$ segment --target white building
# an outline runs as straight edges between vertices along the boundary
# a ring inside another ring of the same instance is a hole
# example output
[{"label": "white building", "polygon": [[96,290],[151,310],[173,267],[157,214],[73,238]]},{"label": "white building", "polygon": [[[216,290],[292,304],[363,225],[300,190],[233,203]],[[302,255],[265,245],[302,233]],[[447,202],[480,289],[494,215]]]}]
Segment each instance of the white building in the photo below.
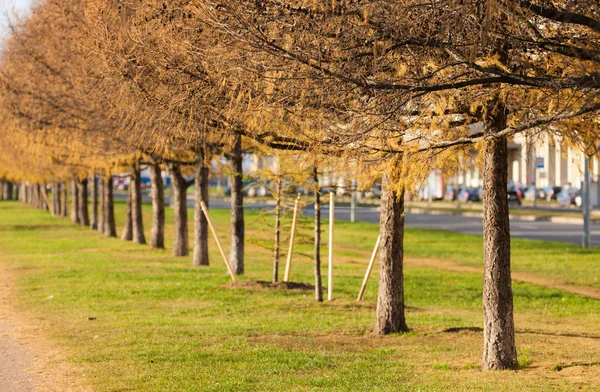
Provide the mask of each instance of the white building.
[{"label": "white building", "polygon": [[[535,184],[538,189],[548,186],[572,187],[581,189],[583,182],[584,156],[582,152],[572,150],[550,140],[550,136],[545,136],[536,140],[527,139],[522,135],[516,135],[515,139],[508,144],[509,162],[508,178],[509,183],[529,187]],[[482,185],[481,174],[478,168],[473,164],[472,169],[460,171],[455,178],[447,180],[449,182],[468,187],[476,187]],[[599,176],[600,170],[599,156],[597,155],[590,160],[590,175],[592,183],[590,189],[592,205],[598,206],[598,196],[600,189]]]}]

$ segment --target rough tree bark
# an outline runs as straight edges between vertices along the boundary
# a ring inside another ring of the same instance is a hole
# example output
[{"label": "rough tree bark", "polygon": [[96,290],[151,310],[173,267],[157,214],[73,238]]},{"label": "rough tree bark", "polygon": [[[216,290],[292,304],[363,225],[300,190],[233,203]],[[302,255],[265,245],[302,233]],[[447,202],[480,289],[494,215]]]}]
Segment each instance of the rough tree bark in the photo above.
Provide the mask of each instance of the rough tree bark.
[{"label": "rough tree bark", "polygon": [[91,188],[91,206],[92,204],[91,213],[92,211],[90,222],[90,230],[97,230],[98,226],[98,182],[95,173],[92,177]]},{"label": "rough tree bark", "polygon": [[[484,154],[483,205],[484,216],[483,220],[484,230],[484,255],[485,259],[483,296],[484,318],[484,342],[482,366],[483,370],[514,369],[518,368],[513,315],[513,300],[511,284],[510,245],[510,231],[507,192],[508,164],[507,139],[503,137],[489,139],[487,143]],[[491,137],[506,127],[506,118],[505,107],[498,101],[495,106],[489,109],[486,115],[484,133]]]},{"label": "rough tree bark", "polygon": [[172,202],[174,210],[174,223],[175,235],[173,247],[173,256],[186,256],[189,254],[188,233],[187,217],[186,182],[182,175],[179,165],[173,164],[169,164],[169,172],[173,189],[173,198]]},{"label": "rough tree bark", "polygon": [[274,283],[278,282],[279,266],[280,253],[281,219],[281,202],[282,182],[279,178],[276,183],[276,196],[275,219],[275,233],[274,252],[273,275],[272,281]]},{"label": "rough tree bark", "polygon": [[76,184],[76,180],[70,180],[70,184],[72,200],[71,211],[71,219],[74,224],[78,224],[79,222],[79,210],[78,193]]},{"label": "rough tree bark", "polygon": [[380,204],[380,247],[379,251],[380,271],[379,286],[374,333],[382,335],[392,333],[409,331],[405,320],[404,307],[403,254],[404,220],[404,194],[399,195],[391,186],[391,173],[383,173],[382,192]]},{"label": "rough tree bark", "polygon": [[164,187],[160,167],[156,162],[152,161],[149,167],[151,172],[151,187],[152,209],[152,222],[150,244],[151,248],[164,248],[164,236],[165,214],[164,191]]},{"label": "rough tree bark", "polygon": [[105,229],[106,204],[105,191],[105,181],[101,176],[99,179],[99,198],[100,198],[98,226],[97,228],[100,233],[104,233]]},{"label": "rough tree bark", "polygon": [[198,162],[194,180],[195,186],[194,231],[194,247],[192,264],[198,266],[209,266],[208,243],[208,224],[205,216],[202,210],[201,201],[204,201],[207,207],[209,205],[208,186],[209,169],[205,163],[204,151],[198,153]]},{"label": "rough tree bark", "polygon": [[27,188],[25,183],[21,183],[20,186],[20,195],[19,200],[24,203],[26,203],[27,198],[26,193],[26,188]]},{"label": "rough tree bark", "polygon": [[243,179],[242,162],[243,158],[242,151],[242,140],[241,136],[237,136],[233,148],[231,162],[232,175],[231,196],[231,244],[229,260],[230,265],[236,275],[244,274],[244,219],[243,196]]},{"label": "rough tree bark", "polygon": [[88,196],[88,182],[87,178],[77,182],[78,198],[78,206],[79,210],[78,215],[79,224],[82,226],[89,226]]},{"label": "rough tree bark", "polygon": [[39,201],[39,206],[38,208],[43,211],[48,211],[49,205],[48,207],[47,199],[48,201],[46,184],[44,183],[38,185],[39,189],[39,196],[40,194]]},{"label": "rough tree bark", "polygon": [[61,184],[62,192],[62,199],[61,216],[65,218],[68,217],[68,186],[66,182],[62,182]]},{"label": "rough tree bark", "polygon": [[133,238],[132,215],[132,189],[131,184],[128,188],[128,193],[126,201],[126,209],[125,222],[121,236],[121,240],[126,241],[131,241]]},{"label": "rough tree bark", "polygon": [[113,184],[111,175],[104,180],[104,196],[105,200],[104,221],[104,234],[108,237],[117,237],[116,230],[114,214]]},{"label": "rough tree bark", "polygon": [[34,208],[38,209],[39,207],[39,199],[40,197],[39,192],[39,188],[38,184],[33,184],[32,186],[31,184],[32,194],[31,204]]},{"label": "rough tree bark", "polygon": [[5,194],[4,196],[5,200],[13,200],[13,186],[12,182],[8,181],[6,182],[5,183]]},{"label": "rough tree bark", "polygon": [[23,186],[24,191],[23,192],[23,202],[27,204],[31,203],[30,202],[30,189],[28,184],[24,183]]},{"label": "rough tree bark", "polygon": [[321,243],[321,202],[317,167],[316,169],[316,165],[313,169],[313,179],[315,188],[314,191],[314,232],[314,256],[315,262],[314,266],[315,284],[315,298],[317,302],[323,302],[323,292],[321,272],[320,241]]},{"label": "rough tree bark", "polygon": [[45,183],[42,184],[40,184],[40,197],[41,195],[40,202],[40,207],[42,211],[48,211],[51,207],[48,205],[50,201],[48,195],[48,188]]},{"label": "rough tree bark", "polygon": [[130,183],[132,208],[131,212],[132,226],[132,241],[137,244],[146,244],[146,241],[144,233],[142,209],[143,199],[142,201],[141,182],[141,174],[139,162],[136,162]]},{"label": "rough tree bark", "polygon": [[53,211],[56,216],[61,216],[61,199],[60,184],[57,182],[53,182],[52,185],[52,197]]}]

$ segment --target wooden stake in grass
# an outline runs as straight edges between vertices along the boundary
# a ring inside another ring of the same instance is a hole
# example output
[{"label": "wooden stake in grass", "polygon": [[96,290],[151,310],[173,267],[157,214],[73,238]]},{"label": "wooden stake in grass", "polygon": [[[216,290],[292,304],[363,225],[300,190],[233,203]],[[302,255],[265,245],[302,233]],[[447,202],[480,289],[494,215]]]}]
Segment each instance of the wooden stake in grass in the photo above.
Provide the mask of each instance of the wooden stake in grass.
[{"label": "wooden stake in grass", "polygon": [[378,236],[371,258],[369,262],[367,270],[360,290],[358,296],[357,301],[361,301],[368,281],[375,261],[376,256],[379,250],[379,247],[381,236]]},{"label": "wooden stake in grass", "polygon": [[204,201],[202,200],[200,201],[202,210],[206,218],[208,224],[214,237],[220,252],[223,258],[223,260],[227,268],[229,274],[233,282],[237,281],[232,269],[228,261],[224,251],[221,243],[218,237],[215,229],[208,213],[208,209]]},{"label": "wooden stake in grass", "polygon": [[55,214],[53,206],[50,204],[44,188],[40,193],[41,193],[44,200],[52,217],[55,218]]},{"label": "wooden stake in grass", "polygon": [[333,298],[333,245],[334,223],[334,205],[335,201],[334,192],[330,192],[330,203],[329,226],[329,242],[328,247],[329,252],[328,275],[328,299],[330,302]]},{"label": "wooden stake in grass", "polygon": [[291,229],[291,233],[289,246],[286,264],[284,278],[284,282],[288,282],[290,273],[293,248],[295,240],[295,234],[298,215],[299,205],[301,195],[302,194],[298,193],[294,208],[293,220]]}]

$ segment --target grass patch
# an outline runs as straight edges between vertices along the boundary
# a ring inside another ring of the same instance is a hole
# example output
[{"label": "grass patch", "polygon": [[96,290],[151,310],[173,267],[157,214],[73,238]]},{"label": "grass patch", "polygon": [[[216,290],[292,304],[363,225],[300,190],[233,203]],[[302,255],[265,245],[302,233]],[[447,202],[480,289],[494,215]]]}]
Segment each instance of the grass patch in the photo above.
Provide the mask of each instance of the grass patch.
[{"label": "grass patch", "polygon": [[[172,258],[170,253],[111,239],[15,203],[4,202],[0,204],[0,261],[9,267],[16,276],[20,308],[31,313],[39,322],[42,332],[51,336],[83,370],[96,391],[232,391],[385,390],[404,391],[425,390],[564,390],[593,389],[600,381],[598,365],[572,366],[560,372],[553,371],[555,364],[597,364],[600,359],[600,346],[598,301],[524,283],[513,284],[518,342],[522,372],[483,373],[479,370],[482,343],[481,274],[452,272],[408,264],[405,272],[407,315],[410,333],[384,337],[372,335],[376,294],[375,277],[369,282],[363,303],[355,300],[377,233],[377,225],[362,223],[340,223],[336,228],[335,301],[315,304],[310,286],[299,289],[260,283],[271,278],[273,251],[247,243],[246,272],[239,285],[232,286],[212,240],[210,267],[193,268],[189,258]],[[598,254],[595,250],[584,252],[573,246],[522,240],[513,241],[515,268],[553,278],[595,286],[589,278],[597,272]],[[406,256],[448,259],[468,265],[481,266],[482,246],[480,237],[434,231],[407,230]],[[313,284],[312,267],[310,243],[298,245],[292,268],[292,281]],[[254,212],[247,212],[247,236],[256,239],[272,238]],[[210,211],[225,248],[229,247],[228,210]],[[118,202],[116,212],[120,228],[125,206]],[[172,226],[167,226],[167,244],[172,243]],[[144,206],[145,222],[150,222],[150,208]],[[172,210],[167,209],[167,222],[172,221]],[[569,267],[561,266],[568,259]]]}]

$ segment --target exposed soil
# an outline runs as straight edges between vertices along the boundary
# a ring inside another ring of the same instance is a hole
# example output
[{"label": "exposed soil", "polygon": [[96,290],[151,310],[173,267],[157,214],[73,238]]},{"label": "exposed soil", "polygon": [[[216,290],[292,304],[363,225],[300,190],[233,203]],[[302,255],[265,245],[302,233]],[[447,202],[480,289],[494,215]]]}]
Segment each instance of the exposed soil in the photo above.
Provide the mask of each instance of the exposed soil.
[{"label": "exposed soil", "polygon": [[276,289],[306,291],[310,291],[314,290],[315,286],[310,284],[301,282],[276,282],[276,283],[265,281],[238,281],[234,283],[232,281],[224,286],[231,288],[237,288],[241,287],[253,289]]},{"label": "exposed soil", "polygon": [[11,270],[1,262],[0,265],[0,391],[14,392],[49,391],[87,391],[92,390],[84,385],[83,372],[76,368],[65,360],[65,355],[53,344],[44,337],[44,332],[38,322],[24,313],[17,310],[15,305],[17,300],[13,290],[13,276]]}]

